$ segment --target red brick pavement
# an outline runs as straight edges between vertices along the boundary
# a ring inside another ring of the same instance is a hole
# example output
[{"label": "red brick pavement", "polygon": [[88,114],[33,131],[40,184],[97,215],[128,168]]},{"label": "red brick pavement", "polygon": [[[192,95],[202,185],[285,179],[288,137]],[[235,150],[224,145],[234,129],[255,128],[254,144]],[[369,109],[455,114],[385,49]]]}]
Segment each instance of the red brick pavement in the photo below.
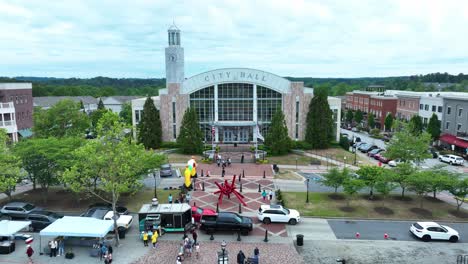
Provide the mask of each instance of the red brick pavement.
[{"label": "red brick pavement", "polygon": [[[248,206],[242,206],[242,212],[256,213],[261,204],[270,204],[268,199],[264,200],[258,190],[258,184],[261,183],[261,189],[265,189],[270,190],[275,188],[272,181],[268,179],[259,179],[248,178],[242,179],[243,187],[243,192],[240,194],[244,195],[244,200]],[[199,190],[192,193],[192,199],[191,203],[195,202],[197,206],[204,208],[209,208],[215,210],[218,202],[219,195],[215,195],[214,192],[218,189],[214,182],[216,181],[220,182],[224,179],[218,177],[214,178],[198,178],[197,183],[205,182],[205,192]],[[254,223],[254,229],[250,235],[259,236],[263,236],[266,229],[270,235],[286,237],[287,233],[285,224],[275,224],[265,225],[258,222],[256,217],[253,217]],[[219,210],[225,211],[238,212],[238,208],[239,202],[236,196],[232,194],[229,200],[225,195],[222,201],[219,205]],[[238,191],[239,185],[237,180],[236,185]],[[225,178],[232,179],[231,177],[227,177]]]},{"label": "red brick pavement", "polygon": [[[230,176],[235,175],[233,174],[240,175],[244,170],[245,177],[263,177],[263,173],[265,170],[265,176],[272,179],[273,175],[272,166],[267,164],[257,164],[247,163],[241,164],[235,163],[230,166],[225,168],[225,175]],[[205,176],[209,170],[211,176],[220,176],[222,172],[222,168],[217,166],[217,164],[209,164],[199,163],[197,170],[198,175],[202,175],[201,174],[202,169]]]},{"label": "red brick pavement", "polygon": [[[229,258],[229,263],[236,263],[236,257],[239,250],[242,250],[247,257],[252,256],[254,248],[258,247],[260,254],[260,263],[271,264],[303,264],[304,262],[302,257],[298,254],[293,245],[287,244],[263,243],[228,242],[226,248]],[[159,241],[156,249],[148,248],[148,253],[132,264],[147,264],[151,263],[164,264],[173,264],[176,262],[176,258],[178,251],[179,242],[173,241]],[[220,249],[220,240],[215,242],[200,242],[200,256],[198,260],[194,254],[184,260],[183,264],[194,264],[217,263],[217,253]]]}]

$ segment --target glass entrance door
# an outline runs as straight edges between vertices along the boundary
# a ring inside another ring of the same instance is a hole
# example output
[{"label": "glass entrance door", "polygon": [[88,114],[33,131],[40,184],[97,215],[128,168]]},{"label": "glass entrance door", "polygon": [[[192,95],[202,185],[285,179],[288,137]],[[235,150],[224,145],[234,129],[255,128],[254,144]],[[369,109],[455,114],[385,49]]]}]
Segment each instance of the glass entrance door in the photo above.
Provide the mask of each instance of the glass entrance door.
[{"label": "glass entrance door", "polygon": [[223,126],[220,140],[223,142],[228,143],[248,143],[251,135],[251,127],[224,127]]}]

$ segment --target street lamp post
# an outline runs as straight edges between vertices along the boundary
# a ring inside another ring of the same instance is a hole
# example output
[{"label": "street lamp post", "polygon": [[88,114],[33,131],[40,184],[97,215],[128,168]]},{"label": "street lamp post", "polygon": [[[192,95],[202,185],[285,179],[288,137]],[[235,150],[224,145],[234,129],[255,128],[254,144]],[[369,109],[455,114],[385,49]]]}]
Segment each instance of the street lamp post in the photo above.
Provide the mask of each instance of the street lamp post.
[{"label": "street lamp post", "polygon": [[298,168],[298,164],[297,166],[298,160],[297,156],[295,159],[296,163],[296,171]]},{"label": "street lamp post", "polygon": [[309,203],[309,184],[310,180],[311,179],[307,178],[307,190],[306,203]]},{"label": "street lamp post", "polygon": [[353,134],[353,142],[354,158],[354,165],[356,165],[356,160],[357,156],[355,155],[357,155],[356,150],[357,152],[356,143],[356,138]]},{"label": "street lamp post", "polygon": [[226,243],[223,239],[223,242],[221,243],[222,257],[222,262],[223,264],[226,262],[224,261],[225,259]]},{"label": "street lamp post", "polygon": [[157,198],[157,184],[156,171],[153,171],[154,183],[154,198]]}]

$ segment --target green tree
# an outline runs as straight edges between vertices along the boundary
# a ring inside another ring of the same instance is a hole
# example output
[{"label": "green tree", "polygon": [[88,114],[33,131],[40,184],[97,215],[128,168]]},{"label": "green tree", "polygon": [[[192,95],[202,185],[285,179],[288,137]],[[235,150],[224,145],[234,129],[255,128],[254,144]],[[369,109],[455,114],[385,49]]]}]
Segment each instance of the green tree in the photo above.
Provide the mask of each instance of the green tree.
[{"label": "green tree", "polygon": [[80,100],[80,109],[84,112],[85,112],[85,108],[82,100]]},{"label": "green tree", "polygon": [[323,89],[316,88],[314,91],[314,96],[311,101],[309,105],[309,110],[307,115],[306,124],[306,130],[305,141],[309,143],[314,149],[323,149],[328,147],[330,143],[333,138],[333,113],[330,108],[327,98],[327,90]]},{"label": "green tree", "polygon": [[[166,161],[166,157],[162,154],[157,154],[151,151],[146,151],[143,145],[134,143],[126,139],[125,128],[125,124],[121,122],[116,114],[111,112],[107,112],[98,123],[97,131],[98,135],[97,139],[87,141],[85,145],[77,149],[73,153],[73,162],[70,167],[63,175],[63,180],[72,191],[78,193],[89,193],[98,198],[104,201],[112,204],[114,215],[117,215],[116,206],[122,194],[125,193],[133,194],[141,188],[141,182],[142,176],[147,174],[149,170],[153,170]],[[117,218],[114,218],[114,227],[116,234],[116,245],[119,245],[118,237]],[[94,180],[98,174],[97,189]]]},{"label": "green tree", "polygon": [[434,112],[429,121],[428,126],[426,131],[430,134],[432,139],[436,141],[439,137],[441,133],[441,123],[438,119],[437,115]]},{"label": "green tree", "polygon": [[405,195],[405,191],[408,186],[408,180],[416,171],[416,169],[411,163],[407,162],[398,163],[392,174],[393,182],[394,182],[398,184],[402,190],[401,196],[403,199]]},{"label": "green tree", "polygon": [[122,109],[119,115],[122,121],[127,125],[132,125],[132,112],[131,103],[127,102],[122,105]]},{"label": "green tree", "polygon": [[363,118],[363,114],[362,111],[358,109],[355,114],[354,117],[354,121],[359,124],[361,123],[364,117]]},{"label": "green tree", "polygon": [[444,165],[440,166],[436,166],[432,168],[428,171],[426,172],[429,178],[431,179],[430,184],[431,191],[433,192],[433,198],[436,198],[437,193],[446,190],[448,190],[453,180],[459,179],[459,175],[452,173],[442,167],[444,167]]},{"label": "green tree", "polygon": [[353,178],[349,178],[345,180],[343,184],[343,189],[345,193],[348,197],[347,202],[347,206],[350,207],[350,203],[351,201],[361,189],[365,187],[365,183],[362,180]]},{"label": "green tree", "polygon": [[71,136],[79,136],[84,135],[85,131],[89,126],[89,120],[87,115],[80,110],[80,105],[71,100],[66,99],[60,101],[49,109],[35,109],[33,116],[34,122],[33,131],[36,137],[44,138],[49,137],[55,137],[59,138]]},{"label": "green tree", "polygon": [[97,108],[99,110],[104,110],[105,108],[104,104],[103,103],[102,98],[100,98],[98,103]]},{"label": "green tree", "polygon": [[142,117],[140,122],[138,126],[138,141],[144,145],[146,149],[156,149],[160,147],[162,142],[162,126],[159,111],[157,110],[151,97],[148,97],[145,102],[143,109]]},{"label": "green tree", "polygon": [[374,198],[374,193],[373,193],[375,185],[376,184],[378,180],[384,172],[384,168],[376,166],[370,166],[364,165],[366,166],[361,166],[359,170],[356,172],[359,176],[359,179],[363,181],[366,187],[368,187],[370,191],[369,195],[371,200],[372,199]]},{"label": "green tree", "polygon": [[457,204],[457,212],[459,212],[460,208],[466,200],[466,199],[468,195],[468,178],[463,178],[465,179],[457,179],[451,182],[451,184],[449,187],[449,192],[453,195],[455,200]]},{"label": "green tree", "polygon": [[393,191],[398,186],[393,180],[392,173],[388,172],[389,171],[384,171],[384,173],[381,173],[377,178],[375,183],[375,187],[376,191],[380,193],[383,196],[382,203],[383,208],[385,205],[385,201],[388,196],[392,190]]},{"label": "green tree", "polygon": [[93,111],[90,115],[90,119],[93,130],[94,132],[96,129],[97,125],[99,121],[102,117],[102,116],[108,112],[110,111],[108,110],[104,108],[105,109],[100,109]]},{"label": "green tree", "polygon": [[386,132],[387,131],[391,130],[393,123],[394,118],[393,117],[391,113],[388,113],[386,117],[384,122],[385,128]]},{"label": "green tree", "polygon": [[71,162],[72,157],[71,153],[82,145],[85,139],[75,137],[59,138],[50,137],[48,138],[35,138],[19,142],[15,147],[15,153],[22,159],[24,168],[28,173],[35,187],[37,182],[41,187],[44,201],[47,201],[49,187],[57,184],[61,182],[61,175],[65,168],[69,167]]},{"label": "green tree", "polygon": [[10,201],[12,193],[15,189],[18,180],[23,176],[21,172],[21,161],[11,150],[7,144],[8,136],[5,129],[0,129],[0,189],[0,193],[5,193],[8,197]]},{"label": "green tree", "polygon": [[407,182],[410,190],[414,191],[419,197],[420,201],[420,208],[423,208],[423,199],[426,194],[427,193],[431,191],[431,176],[430,171],[419,171],[408,177]]},{"label": "green tree", "polygon": [[418,162],[427,158],[430,158],[430,155],[427,150],[431,139],[429,134],[425,132],[415,135],[411,133],[407,126],[400,131],[395,133],[388,145],[386,153],[386,156],[391,159],[397,159],[399,158],[407,162],[413,161]]},{"label": "green tree", "polygon": [[188,108],[185,112],[183,117],[181,126],[179,134],[177,138],[177,143],[184,154],[200,154],[203,150],[203,133],[200,128],[198,122],[198,118],[196,110],[193,108]]},{"label": "green tree", "polygon": [[333,167],[325,174],[323,174],[323,178],[320,182],[322,185],[334,188],[334,192],[337,193],[337,189],[343,185],[345,180],[349,178],[350,177],[350,173],[349,169],[345,168],[341,169],[340,171],[337,167]]},{"label": "green tree", "polygon": [[369,129],[370,128],[374,128],[375,126],[375,119],[373,114],[371,113],[369,113],[368,116],[367,121]]},{"label": "green tree", "polygon": [[352,123],[354,116],[354,114],[352,110],[350,108],[346,113],[346,120],[348,123]]},{"label": "green tree", "polygon": [[419,115],[415,115],[410,119],[408,128],[412,135],[417,136],[421,134],[423,130],[423,126],[422,119]]},{"label": "green tree", "polygon": [[265,139],[265,144],[273,155],[280,155],[288,153],[292,145],[291,139],[288,135],[288,131],[282,110],[277,110],[274,114],[272,118],[271,124]]}]

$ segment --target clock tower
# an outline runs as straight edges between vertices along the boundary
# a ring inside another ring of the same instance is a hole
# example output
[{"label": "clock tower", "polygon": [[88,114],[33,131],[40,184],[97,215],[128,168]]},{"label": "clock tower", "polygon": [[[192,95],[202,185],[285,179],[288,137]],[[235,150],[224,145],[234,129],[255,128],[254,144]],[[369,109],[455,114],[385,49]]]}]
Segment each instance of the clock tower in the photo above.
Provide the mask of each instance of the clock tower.
[{"label": "clock tower", "polygon": [[181,41],[180,30],[173,24],[168,30],[168,42],[169,46],[165,48],[166,76],[166,87],[169,87],[169,83],[176,83],[181,84],[184,80],[184,49],[180,46]]}]

